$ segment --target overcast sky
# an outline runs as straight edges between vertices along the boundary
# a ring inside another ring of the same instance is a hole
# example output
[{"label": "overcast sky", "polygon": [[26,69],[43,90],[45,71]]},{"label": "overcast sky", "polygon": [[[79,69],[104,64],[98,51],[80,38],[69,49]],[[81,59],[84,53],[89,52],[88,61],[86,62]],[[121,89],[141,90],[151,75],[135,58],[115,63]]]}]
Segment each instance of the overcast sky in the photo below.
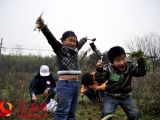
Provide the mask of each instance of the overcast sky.
[{"label": "overcast sky", "polygon": [[[67,30],[71,30],[75,32],[79,39],[85,36],[88,36],[88,38],[97,38],[95,43],[98,49],[102,52],[107,51],[111,46],[119,45],[125,48],[124,42],[134,38],[137,36],[142,37],[150,32],[154,32],[160,34],[160,0],[0,0],[0,38],[3,38],[2,48],[3,46],[6,49],[2,49],[2,54],[12,53],[15,50],[11,49],[18,46],[24,49],[22,53],[25,54],[36,54],[49,55],[54,54],[53,52],[48,50],[52,50],[46,39],[41,32],[35,31],[34,32],[35,22],[38,16],[43,12],[44,12],[42,17],[49,28],[57,39],[61,38],[62,33]],[[86,51],[89,47],[89,40],[84,46],[81,51]],[[43,52],[42,49],[47,50]],[[27,50],[32,48],[33,50]],[[35,49],[40,49],[36,51]]]}]

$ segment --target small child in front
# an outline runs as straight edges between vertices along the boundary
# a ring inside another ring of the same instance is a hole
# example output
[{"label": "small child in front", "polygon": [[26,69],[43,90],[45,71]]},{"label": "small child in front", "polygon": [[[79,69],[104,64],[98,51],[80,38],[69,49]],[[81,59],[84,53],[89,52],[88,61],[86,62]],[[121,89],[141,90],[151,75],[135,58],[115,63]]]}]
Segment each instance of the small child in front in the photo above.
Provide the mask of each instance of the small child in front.
[{"label": "small child in front", "polygon": [[67,31],[63,33],[61,39],[61,43],[57,40],[56,39],[48,28],[47,25],[44,24],[44,22],[40,16],[37,20],[38,21],[40,25],[39,28],[47,39],[49,44],[50,44],[54,51],[57,56],[58,71],[57,73],[59,76],[58,84],[56,89],[57,95],[57,108],[54,115],[54,120],[75,120],[75,114],[77,107],[78,103],[79,85],[78,77],[81,72],[79,65],[78,58],[78,52],[87,41],[87,37],[82,38],[79,42],[78,42],[76,34],[72,31]]}]

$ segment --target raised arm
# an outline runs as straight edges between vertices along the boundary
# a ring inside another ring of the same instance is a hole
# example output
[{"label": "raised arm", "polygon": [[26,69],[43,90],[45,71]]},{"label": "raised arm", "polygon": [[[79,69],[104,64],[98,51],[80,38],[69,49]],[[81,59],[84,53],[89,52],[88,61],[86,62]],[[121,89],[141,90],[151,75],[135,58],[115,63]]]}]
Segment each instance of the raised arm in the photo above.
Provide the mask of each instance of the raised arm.
[{"label": "raised arm", "polygon": [[82,47],[87,41],[87,37],[85,36],[84,38],[80,39],[79,43],[78,41],[78,46],[77,47],[79,51]]},{"label": "raised arm", "polygon": [[57,40],[56,39],[49,29],[48,28],[46,24],[44,24],[44,22],[42,18],[40,17],[39,17],[36,22],[37,23],[39,24],[38,29],[40,29],[46,38],[49,44],[50,44],[54,51],[55,53],[58,49],[60,45],[61,47],[61,43]]},{"label": "raised arm", "polygon": [[133,72],[133,76],[136,77],[142,77],[146,74],[146,70],[145,63],[144,64],[143,60],[139,59],[137,59],[138,64],[132,63]]}]

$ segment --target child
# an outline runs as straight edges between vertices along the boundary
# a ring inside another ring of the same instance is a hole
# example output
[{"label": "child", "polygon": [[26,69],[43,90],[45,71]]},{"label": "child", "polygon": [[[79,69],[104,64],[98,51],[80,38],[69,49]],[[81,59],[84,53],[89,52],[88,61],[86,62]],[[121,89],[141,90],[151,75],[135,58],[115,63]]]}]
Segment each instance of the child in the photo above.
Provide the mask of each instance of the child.
[{"label": "child", "polygon": [[75,113],[77,108],[78,102],[78,94],[79,88],[78,75],[81,74],[81,73],[78,60],[78,52],[87,41],[87,37],[82,38],[78,43],[77,38],[77,37],[75,33],[72,31],[67,31],[62,34],[62,36],[61,40],[62,44],[57,40],[56,39],[45,24],[44,23],[41,17],[40,16],[37,20],[40,24],[39,28],[47,39],[49,44],[50,44],[57,56],[58,68],[59,68],[57,73],[59,76],[59,78],[57,88],[57,108],[54,115],[54,120],[75,120]]},{"label": "child", "polygon": [[51,98],[53,99],[56,93],[56,81],[52,74],[52,73],[49,72],[49,67],[47,65],[43,65],[40,67],[40,71],[34,75],[34,77],[30,80],[29,91],[30,91],[31,103],[35,103],[37,100],[37,99],[36,95],[43,94],[46,98],[47,96],[47,98],[46,102],[49,103]]},{"label": "child", "polygon": [[118,105],[120,105],[126,114],[128,118],[128,120],[138,120],[140,114],[135,104],[129,94],[132,90],[131,81],[132,77],[143,77],[146,73],[145,65],[144,64],[141,59],[140,59],[136,57],[138,64],[127,61],[126,56],[125,50],[122,47],[118,46],[114,46],[116,47],[112,47],[108,52],[108,58],[110,62],[110,64],[108,64],[104,65],[102,61],[100,59],[97,63],[96,75],[97,74],[101,74],[104,72],[106,73],[105,76],[106,79],[108,79],[108,82],[105,89],[104,100],[104,105],[101,118],[105,117],[106,115],[113,114]]},{"label": "child", "polygon": [[102,99],[104,95],[103,96],[104,92],[104,89],[107,82],[108,81],[104,79],[104,77],[100,79],[96,79],[95,76],[95,72],[91,72],[93,73],[86,73],[82,76],[81,81],[82,84],[81,91],[80,95],[83,97],[85,95],[89,98],[92,103],[97,102],[97,98],[99,98],[98,102],[102,102],[103,101]]}]

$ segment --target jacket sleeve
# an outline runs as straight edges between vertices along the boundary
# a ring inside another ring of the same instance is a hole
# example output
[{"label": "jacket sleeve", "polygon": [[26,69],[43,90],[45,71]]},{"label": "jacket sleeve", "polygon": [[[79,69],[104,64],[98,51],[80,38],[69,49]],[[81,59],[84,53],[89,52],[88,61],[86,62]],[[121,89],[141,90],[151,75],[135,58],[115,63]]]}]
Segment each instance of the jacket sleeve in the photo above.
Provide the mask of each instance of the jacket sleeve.
[{"label": "jacket sleeve", "polygon": [[108,81],[105,81],[104,83],[100,85],[100,89],[103,90],[105,90],[106,85]]},{"label": "jacket sleeve", "polygon": [[56,81],[52,73],[50,73],[51,77],[50,78],[51,84],[51,88],[53,88],[53,90],[56,86]]},{"label": "jacket sleeve", "polygon": [[146,70],[145,63],[141,60],[137,61],[138,63],[139,64],[132,63],[132,71],[133,69],[132,73],[133,71],[133,76],[136,77],[142,77],[146,74]]},{"label": "jacket sleeve", "polygon": [[78,52],[87,41],[86,39],[82,38],[78,43],[78,47],[77,45],[78,50]]},{"label": "jacket sleeve", "polygon": [[84,93],[84,91],[86,88],[86,86],[82,85],[80,93]]},{"label": "jacket sleeve", "polygon": [[107,63],[106,66],[105,64],[103,68],[98,68],[97,66],[95,74],[96,78],[98,76],[103,76],[105,80],[108,80],[108,67],[107,69],[108,65]]},{"label": "jacket sleeve", "polygon": [[34,90],[36,89],[34,83],[35,85],[35,74],[34,77],[30,80],[29,91],[31,95],[35,94]]},{"label": "jacket sleeve", "polygon": [[49,29],[48,28],[47,26],[42,29],[41,30],[44,35],[48,41],[49,45],[50,44],[54,51],[56,53],[60,47],[58,47],[63,45],[57,40],[56,39]]}]

